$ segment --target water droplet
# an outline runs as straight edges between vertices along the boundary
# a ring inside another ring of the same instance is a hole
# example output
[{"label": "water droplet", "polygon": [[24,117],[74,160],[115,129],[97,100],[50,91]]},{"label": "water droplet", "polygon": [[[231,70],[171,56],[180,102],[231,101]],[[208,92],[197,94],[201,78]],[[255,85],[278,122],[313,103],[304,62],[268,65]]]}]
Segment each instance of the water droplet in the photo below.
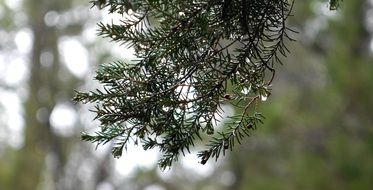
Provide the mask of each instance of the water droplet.
[{"label": "water droplet", "polygon": [[261,101],[266,101],[268,97],[267,95],[263,94],[259,97],[261,97]]},{"label": "water droplet", "polygon": [[162,58],[161,59],[161,63],[166,63],[166,61],[167,61],[165,57],[164,57]]},{"label": "water droplet", "polygon": [[186,13],[182,12],[177,13],[180,15],[178,16],[185,16],[185,14]]},{"label": "water droplet", "polygon": [[246,95],[250,93],[251,89],[251,85],[247,88],[243,88],[241,91],[242,94]]},{"label": "water droplet", "polygon": [[131,16],[132,14],[133,16],[134,12],[132,9],[128,9],[127,14]]},{"label": "water droplet", "polygon": [[163,110],[166,112],[168,112],[170,109],[171,108],[167,106],[163,106],[162,109]]},{"label": "water droplet", "polygon": [[250,63],[251,62],[249,58],[247,57],[246,56],[245,61],[246,63]]},{"label": "water droplet", "polygon": [[139,44],[139,47],[143,49],[149,49],[149,46],[144,44]]}]

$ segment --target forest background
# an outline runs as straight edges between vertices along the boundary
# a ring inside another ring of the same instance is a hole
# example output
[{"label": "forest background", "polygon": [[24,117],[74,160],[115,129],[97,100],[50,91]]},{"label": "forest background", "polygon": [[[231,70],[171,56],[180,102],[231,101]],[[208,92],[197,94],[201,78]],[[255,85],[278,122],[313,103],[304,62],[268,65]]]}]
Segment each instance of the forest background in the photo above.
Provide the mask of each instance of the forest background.
[{"label": "forest background", "polygon": [[256,130],[253,134],[217,163],[210,161],[204,166],[200,165],[197,158],[189,155],[182,159],[168,171],[163,172],[156,166],[157,152],[145,152],[132,147],[119,159],[111,158],[109,145],[95,150],[95,145],[80,141],[79,132],[85,130],[91,130],[97,125],[87,107],[73,104],[74,89],[90,89],[97,84],[92,79],[98,64],[123,59],[131,60],[132,51],[96,36],[96,23],[100,21],[109,22],[119,18],[98,10],[83,0],[36,0],[32,1],[18,0],[0,0],[0,189],[24,190],[31,189],[54,190],[85,189],[89,190],[136,189],[156,190],[163,189],[330,189],[368,189],[373,186],[373,114],[373,0],[344,1],[340,11],[330,11],[326,1],[320,0],[297,1],[288,25],[300,32],[294,37],[299,41],[289,44],[291,54],[284,61],[285,65],[279,66],[271,97],[260,108],[266,117],[264,125]]}]

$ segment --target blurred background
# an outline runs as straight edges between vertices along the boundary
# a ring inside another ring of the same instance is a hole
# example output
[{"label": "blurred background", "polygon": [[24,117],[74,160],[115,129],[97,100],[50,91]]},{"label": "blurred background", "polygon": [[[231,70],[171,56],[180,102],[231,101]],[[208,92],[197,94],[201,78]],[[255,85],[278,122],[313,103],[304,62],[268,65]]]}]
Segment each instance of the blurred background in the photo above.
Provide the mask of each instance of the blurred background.
[{"label": "blurred background", "polygon": [[148,190],[185,189],[220,190],[227,189],[242,190],[253,189],[258,190],[326,189],[330,190],[357,189],[372,189],[373,183],[373,0],[361,0],[345,1],[340,11],[329,11],[326,0],[310,0],[296,1],[292,17],[289,21],[290,26],[300,32],[294,36],[299,41],[289,44],[291,53],[284,61],[284,65],[279,66],[271,97],[260,108],[266,117],[265,124],[225,157],[216,162],[211,161],[205,165],[200,165],[195,155],[188,155],[175,164],[172,169],[163,172],[156,166],[158,151],[145,152],[132,146],[120,159],[113,159],[110,153],[110,144],[96,150],[94,145],[80,141],[80,131],[92,131],[99,124],[93,120],[94,116],[88,110],[90,106],[74,105],[71,100],[74,95],[74,89],[87,90],[97,87],[93,77],[98,64],[123,59],[131,60],[133,51],[96,36],[96,23],[100,21],[107,22],[118,19],[118,15],[107,15],[107,11],[90,8],[91,4],[86,0],[0,0],[0,190],[132,190],[141,189]]}]

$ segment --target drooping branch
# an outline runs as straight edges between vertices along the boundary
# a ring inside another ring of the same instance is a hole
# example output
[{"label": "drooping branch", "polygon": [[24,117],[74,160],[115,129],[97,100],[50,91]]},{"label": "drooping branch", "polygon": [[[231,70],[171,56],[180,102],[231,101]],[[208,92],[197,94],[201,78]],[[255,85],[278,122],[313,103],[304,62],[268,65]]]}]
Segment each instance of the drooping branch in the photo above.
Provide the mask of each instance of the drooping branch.
[{"label": "drooping branch", "polygon": [[[255,129],[264,117],[254,109],[256,104],[270,95],[270,86],[275,76],[274,64],[281,63],[281,57],[286,56],[288,50],[285,45],[285,40],[292,40],[287,32],[293,32],[285,25],[292,8],[292,2],[285,0],[215,0],[183,1],[179,0],[167,1],[157,0],[129,1],[109,0],[103,6],[108,6],[110,11],[125,14],[121,24],[100,24],[100,35],[108,37],[117,42],[134,48],[138,59],[130,63],[118,62],[101,65],[95,78],[103,85],[103,90],[76,93],[75,101],[95,104],[96,117],[101,123],[101,130],[93,135],[84,134],[82,139],[102,144],[115,140],[113,154],[117,157],[130,141],[140,141],[145,149],[157,148],[164,154],[159,162],[160,168],[166,168],[178,159],[179,154],[189,152],[197,139],[207,138],[211,139],[206,150],[198,154],[203,165],[211,157],[218,158],[222,150],[231,149],[236,141],[240,143],[242,138],[249,135],[250,130]],[[230,104],[238,108],[243,107],[243,112],[229,118],[226,126],[220,132],[216,131],[216,125],[222,104]],[[126,14],[129,9],[134,13]]]}]

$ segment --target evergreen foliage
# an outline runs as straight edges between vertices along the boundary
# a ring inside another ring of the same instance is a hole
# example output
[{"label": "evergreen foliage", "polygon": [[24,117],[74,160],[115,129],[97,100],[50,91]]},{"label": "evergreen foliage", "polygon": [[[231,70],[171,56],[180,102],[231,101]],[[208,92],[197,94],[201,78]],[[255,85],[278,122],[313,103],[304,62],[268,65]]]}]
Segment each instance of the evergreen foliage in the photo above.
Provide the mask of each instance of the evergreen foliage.
[{"label": "evergreen foliage", "polygon": [[329,6],[330,10],[335,10],[339,8],[343,0],[330,0],[329,2]]},{"label": "evergreen foliage", "polygon": [[[284,42],[291,39],[288,34],[293,31],[287,27],[286,21],[290,14],[294,2],[285,0],[122,0],[100,0],[93,3],[100,7],[108,7],[111,13],[119,13],[123,15],[121,24],[99,24],[99,35],[110,38],[114,41],[135,49],[138,59],[131,63],[120,61],[100,65],[95,78],[103,85],[103,89],[86,92],[77,92],[75,102],[94,103],[96,117],[101,123],[100,130],[93,134],[82,133],[82,139],[100,144],[113,142],[112,154],[119,158],[129,142],[142,144],[145,150],[156,148],[163,153],[158,165],[163,169],[169,166],[178,159],[179,154],[189,152],[197,140],[208,139],[207,148],[197,153],[203,165],[211,158],[216,159],[228,149],[230,150],[260,124],[264,118],[256,109],[256,105],[270,96],[270,87],[275,75],[274,65],[282,62],[279,60],[289,52]],[[220,107],[224,104],[234,105],[241,112],[227,118],[224,127],[218,130],[216,126],[223,111]]]}]

